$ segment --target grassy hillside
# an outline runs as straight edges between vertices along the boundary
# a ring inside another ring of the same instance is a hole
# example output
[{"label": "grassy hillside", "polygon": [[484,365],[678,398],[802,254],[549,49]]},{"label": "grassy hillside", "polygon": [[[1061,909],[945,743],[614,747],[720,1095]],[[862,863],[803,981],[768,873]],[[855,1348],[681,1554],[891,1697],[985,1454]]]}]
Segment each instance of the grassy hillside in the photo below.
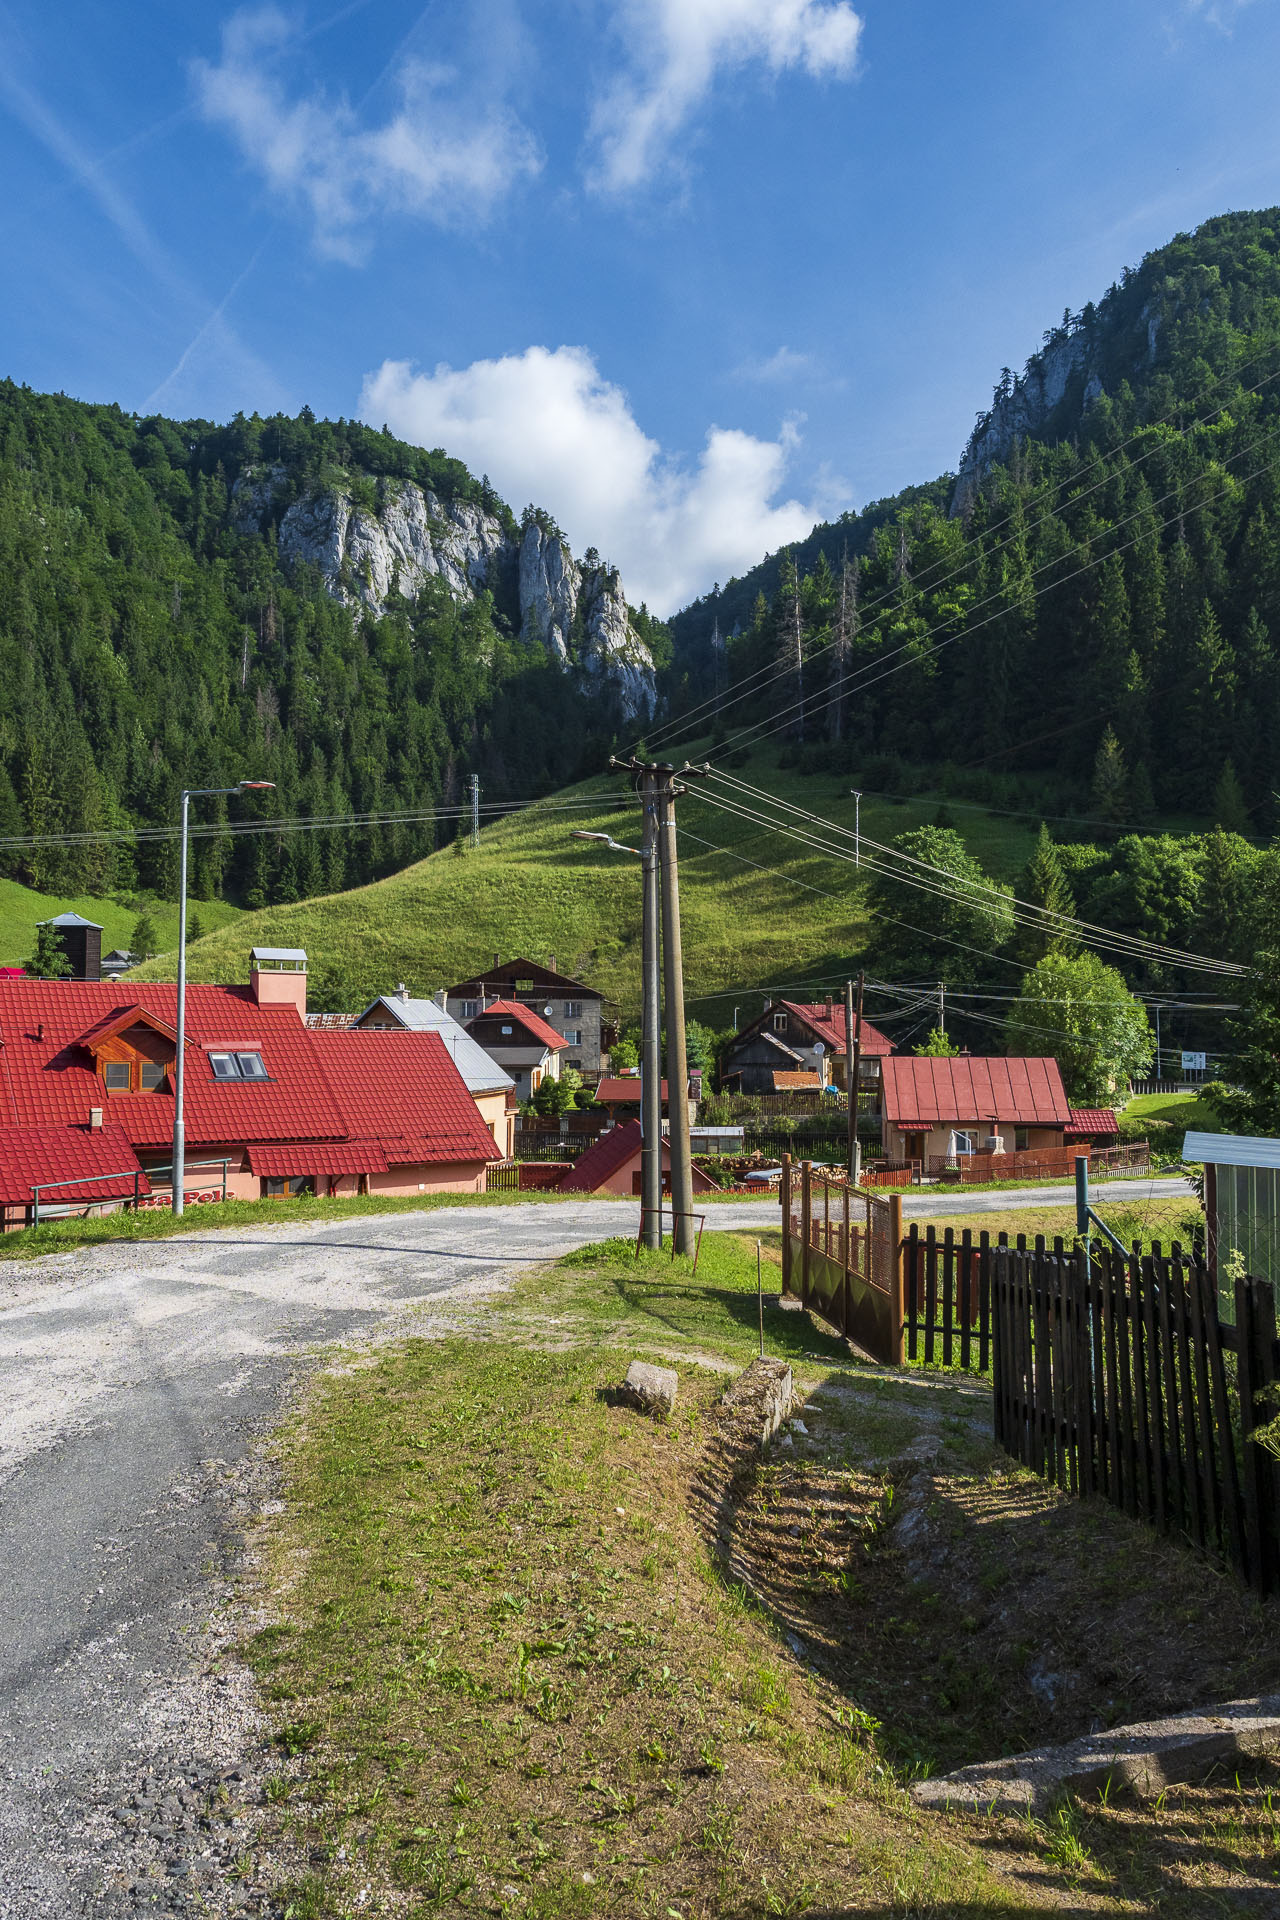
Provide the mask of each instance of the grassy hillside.
[{"label": "grassy hillside", "polygon": [[[613,786],[595,780],[484,829],[479,850],[459,857],[451,848],[364,888],[249,914],[198,942],[188,956],[192,979],[242,980],[251,943],[306,947],[314,977],[313,1007],[407,983],[417,992],[431,992],[490,963],[494,952],[546,957],[604,990],[630,1014],[638,1008],[640,983],[640,863],[569,838],[577,826],[635,839],[639,815],[621,779]],[[865,933],[853,869],[759,832],[715,809],[695,787],[679,802],[684,949],[691,1010],[715,1026],[728,1024],[736,1001],[745,1013],[753,988],[834,984],[856,963]],[[1036,823],[955,806],[954,818],[975,855],[998,877],[1011,878],[1027,860]],[[854,803],[843,775],[806,776],[777,769],[775,752],[765,752],[739,770],[744,778],[852,827]],[[920,794],[909,799],[863,798],[862,827],[881,841],[934,818],[940,797]],[[162,957],[140,971],[140,977],[173,977],[173,959]],[[563,809],[564,801],[598,795],[599,808]],[[777,870],[765,874],[746,860]]]},{"label": "grassy hillside", "polygon": [[[74,912],[103,926],[102,951],[130,947],[133,931],[142,909],[140,903],[129,904],[117,898],[88,895],[65,896],[42,893],[13,880],[0,878],[0,966],[19,966],[34,950],[36,924],[65,912]],[[176,946],[178,923],[177,903],[147,901],[146,910],[155,925],[162,949]],[[210,932],[228,927],[242,917],[239,909],[219,901],[199,901],[191,909]]]}]

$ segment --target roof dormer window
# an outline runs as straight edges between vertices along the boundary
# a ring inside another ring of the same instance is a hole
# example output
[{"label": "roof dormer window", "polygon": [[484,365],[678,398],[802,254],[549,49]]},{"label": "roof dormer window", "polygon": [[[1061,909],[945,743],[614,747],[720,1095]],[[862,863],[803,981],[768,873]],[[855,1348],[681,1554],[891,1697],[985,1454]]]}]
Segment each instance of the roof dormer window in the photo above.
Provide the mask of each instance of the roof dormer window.
[{"label": "roof dormer window", "polygon": [[108,1091],[129,1091],[131,1087],[131,1065],[127,1062],[106,1062],[103,1069],[105,1085]]},{"label": "roof dormer window", "polygon": [[256,1051],[220,1051],[210,1053],[209,1058],[215,1080],[222,1081],[238,1080],[263,1081],[269,1078],[261,1054]]}]

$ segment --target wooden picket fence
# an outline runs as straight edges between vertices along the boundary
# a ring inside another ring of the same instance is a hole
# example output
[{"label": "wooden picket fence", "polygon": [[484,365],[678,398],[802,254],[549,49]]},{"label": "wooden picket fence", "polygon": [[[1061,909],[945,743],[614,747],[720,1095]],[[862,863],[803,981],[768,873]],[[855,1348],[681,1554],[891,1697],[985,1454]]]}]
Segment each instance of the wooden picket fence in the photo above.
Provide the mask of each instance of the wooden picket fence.
[{"label": "wooden picket fence", "polygon": [[783,1222],[783,1290],[875,1358],[894,1365],[902,1362],[902,1201],[897,1192],[883,1198],[805,1160],[797,1169],[785,1153],[781,1162],[780,1193]]},{"label": "wooden picket fence", "polygon": [[1265,1428],[1280,1414],[1280,1358],[1272,1284],[1245,1277],[1220,1295],[1207,1265],[1177,1247],[1122,1258],[1103,1244],[1087,1263],[1083,1252],[991,1248],[988,1259],[995,1436],[1007,1451],[1041,1475],[1079,1496],[1100,1495],[1127,1512],[1229,1564],[1262,1594],[1280,1592],[1280,1457]]}]

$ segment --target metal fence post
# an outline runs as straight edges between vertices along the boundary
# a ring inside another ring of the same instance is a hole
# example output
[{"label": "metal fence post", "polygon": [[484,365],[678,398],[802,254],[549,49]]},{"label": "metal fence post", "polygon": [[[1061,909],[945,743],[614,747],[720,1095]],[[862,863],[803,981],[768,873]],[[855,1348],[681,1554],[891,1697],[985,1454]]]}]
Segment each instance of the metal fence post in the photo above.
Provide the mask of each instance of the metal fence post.
[{"label": "metal fence post", "polygon": [[801,1295],[802,1304],[807,1308],[809,1303],[810,1283],[810,1256],[812,1232],[812,1163],[806,1160],[801,1162],[801,1246],[802,1250]]},{"label": "metal fence post", "polygon": [[891,1257],[890,1266],[890,1346],[891,1364],[900,1367],[903,1363],[903,1334],[905,1318],[905,1301],[903,1251],[903,1204],[900,1192],[891,1192],[889,1196]]}]

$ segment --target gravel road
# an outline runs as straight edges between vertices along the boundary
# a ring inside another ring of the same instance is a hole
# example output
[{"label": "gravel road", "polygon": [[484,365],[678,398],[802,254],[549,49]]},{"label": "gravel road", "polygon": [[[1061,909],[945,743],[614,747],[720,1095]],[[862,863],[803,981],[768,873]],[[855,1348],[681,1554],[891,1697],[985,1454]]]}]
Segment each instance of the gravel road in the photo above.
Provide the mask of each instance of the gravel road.
[{"label": "gravel road", "polygon": [[[263,1733],[248,1676],[226,1652],[219,1620],[239,1564],[241,1529],[271,1494],[268,1471],[254,1451],[318,1349],[334,1342],[366,1342],[430,1327],[432,1300],[478,1301],[520,1270],[596,1238],[637,1231],[638,1211],[631,1203],[582,1202],[363,1217],[338,1223],[210,1231],[152,1244],[121,1245],[0,1268],[0,1900],[1,1920],[49,1920],[268,1911],[248,1854],[264,1766]],[[711,1208],[707,1228],[777,1226],[777,1201]]]}]

